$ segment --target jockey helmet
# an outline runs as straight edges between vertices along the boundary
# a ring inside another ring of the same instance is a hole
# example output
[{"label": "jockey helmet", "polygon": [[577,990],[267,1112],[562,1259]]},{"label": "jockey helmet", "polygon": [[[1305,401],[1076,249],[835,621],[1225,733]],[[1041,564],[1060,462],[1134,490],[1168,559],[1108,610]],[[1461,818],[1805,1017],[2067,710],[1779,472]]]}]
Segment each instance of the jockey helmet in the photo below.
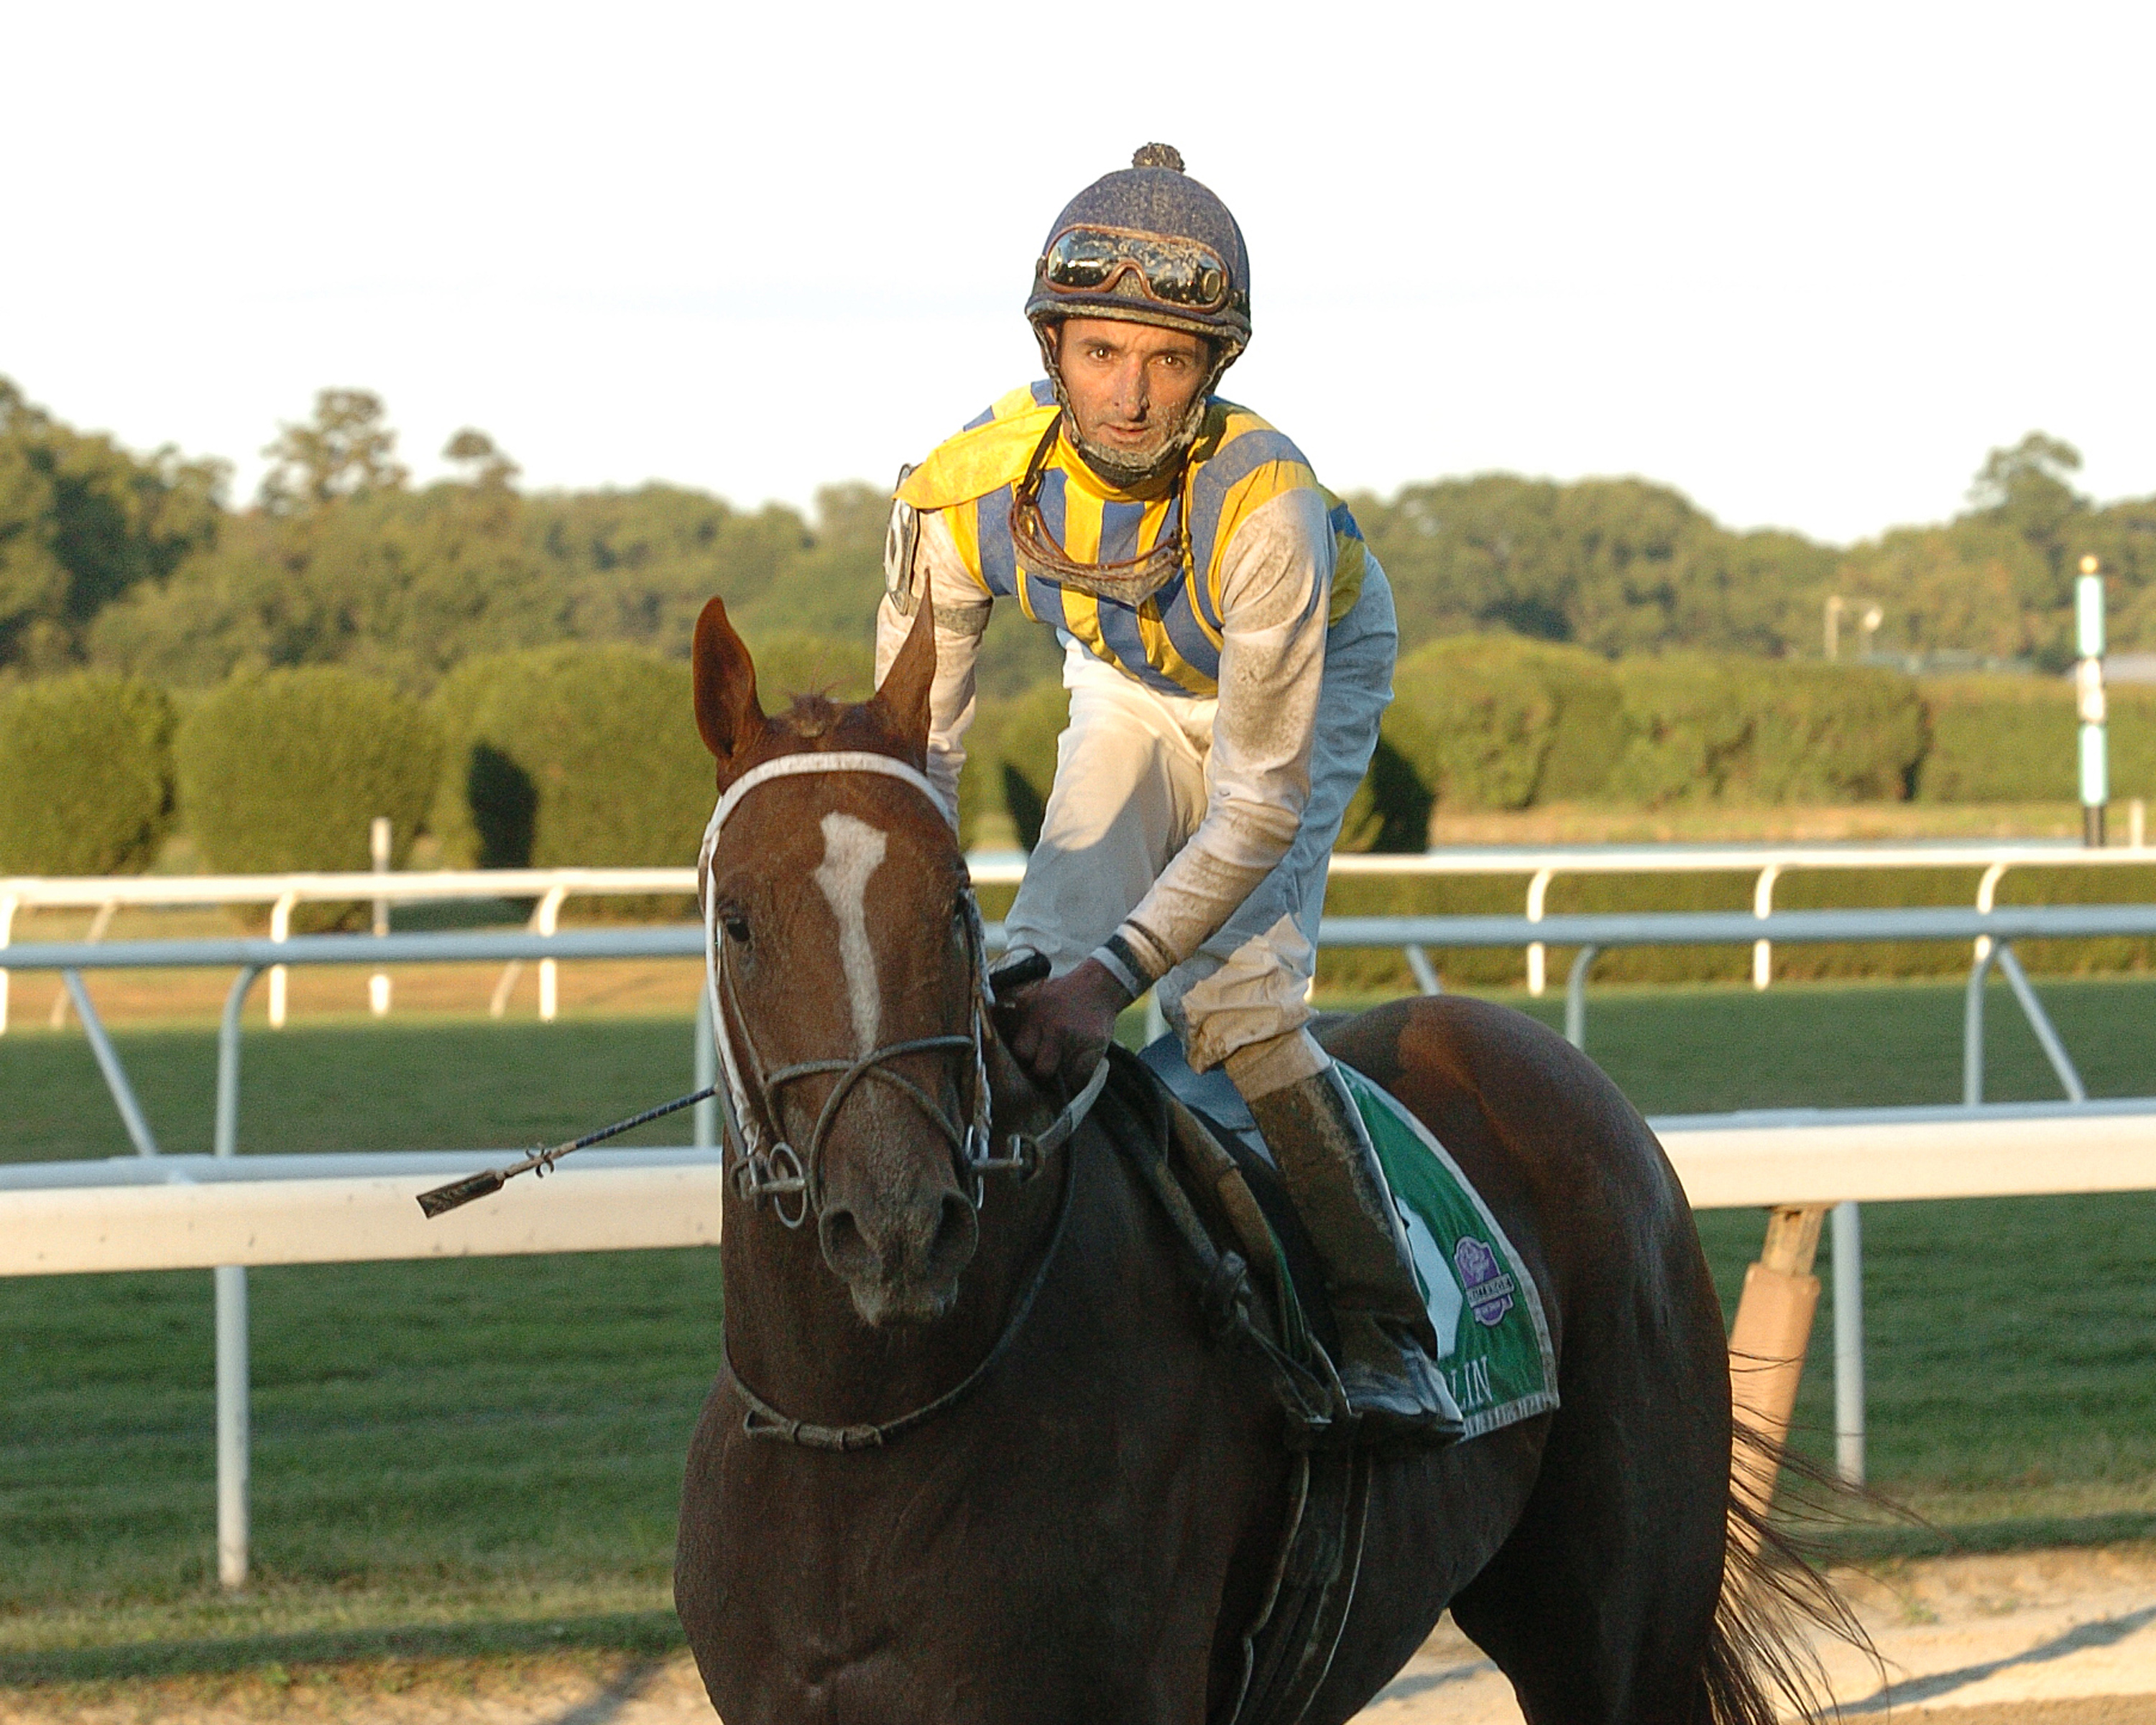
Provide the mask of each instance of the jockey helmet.
[{"label": "jockey helmet", "polygon": [[1058,399],[1070,413],[1059,362],[1059,326],[1070,316],[1105,318],[1160,326],[1197,335],[1211,343],[1213,366],[1179,434],[1144,474],[1127,471],[1113,454],[1086,449],[1087,459],[1120,480],[1140,480],[1182,460],[1195,438],[1211,390],[1250,339],[1249,266],[1244,237],[1232,213],[1212,191],[1185,173],[1180,152],[1164,144],[1150,143],[1136,151],[1130,168],[1105,175],[1069,202],[1056,218],[1037,262],[1026,308]]}]

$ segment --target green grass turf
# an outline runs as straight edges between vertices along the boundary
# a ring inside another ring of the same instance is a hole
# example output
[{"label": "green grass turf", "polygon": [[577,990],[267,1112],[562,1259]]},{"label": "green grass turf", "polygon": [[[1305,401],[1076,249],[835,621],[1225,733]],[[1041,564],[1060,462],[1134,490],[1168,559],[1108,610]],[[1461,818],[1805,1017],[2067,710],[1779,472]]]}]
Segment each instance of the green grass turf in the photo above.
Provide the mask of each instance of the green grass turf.
[{"label": "green grass turf", "polygon": [[[239,1146],[242,1153],[517,1146],[562,1140],[693,1089],[693,1027],[686,1019],[629,1018],[539,1023],[404,1018],[378,1024],[364,1019],[247,1030],[242,1040]],[[77,1030],[52,1031],[12,1027],[0,1045],[0,1162],[126,1156],[133,1153],[86,1042]],[[160,1148],[170,1154],[211,1151],[216,1055],[214,1032],[193,1028],[113,1031],[113,1039]],[[686,1116],[676,1116],[623,1137],[621,1144],[687,1142]]]},{"label": "green grass turf", "polygon": [[[239,1603],[214,1596],[209,1276],[198,1273],[0,1281],[0,1676],[85,1675],[87,1644],[127,1644],[136,1669],[288,1657],[417,1632],[441,1645],[642,1645],[663,1630],[674,1510],[685,1444],[718,1358],[716,1259],[702,1252],[275,1269],[253,1272],[255,1547],[260,1584]],[[1864,1213],[1874,1480],[1976,1543],[2130,1536],[2156,1528],[2156,1194],[1871,1206]],[[459,1022],[312,1026],[247,1037],[243,1151],[521,1143],[562,1136],[688,1087],[690,1032],[685,1020],[583,1020],[548,1026]],[[1959,989],[1862,986],[1604,993],[1593,999],[1588,1045],[1647,1111],[1947,1101],[1958,1095]],[[111,1155],[128,1149],[80,1037],[30,1030],[0,1038],[0,1159]],[[2156,983],[2079,981],[2042,989],[2095,1094],[2156,1092]],[[119,1034],[116,1039],[168,1148],[206,1149],[214,1039],[204,1031]],[[2002,989],[1991,1012],[1992,1097],[2052,1096],[2056,1086]],[[1761,1237],[1758,1213],[1711,1213],[1701,1219],[1717,1281],[1730,1300]],[[1830,1420],[1830,1301],[1798,1417],[1819,1453]]]}]

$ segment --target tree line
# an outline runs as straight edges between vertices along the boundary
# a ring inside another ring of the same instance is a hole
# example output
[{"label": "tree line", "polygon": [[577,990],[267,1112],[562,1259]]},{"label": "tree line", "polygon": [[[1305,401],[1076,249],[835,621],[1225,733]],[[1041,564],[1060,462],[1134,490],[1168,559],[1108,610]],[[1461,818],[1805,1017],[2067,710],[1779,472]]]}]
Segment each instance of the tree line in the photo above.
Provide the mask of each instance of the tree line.
[{"label": "tree line", "polygon": [[[773,502],[750,511],[682,485],[526,494],[514,462],[481,431],[461,430],[443,452],[454,477],[413,485],[382,401],[363,390],[322,391],[310,419],[281,427],[260,491],[244,507],[228,501],[229,471],[167,448],[143,454],[67,425],[0,377],[0,678],[20,680],[90,666],[185,691],[278,667],[342,664],[426,695],[468,658],[565,641],[617,643],[682,659],[702,600],[718,592],[779,675],[852,690],[865,680],[888,500],[881,488],[858,482],[825,487],[807,513]],[[1608,658],[1686,649],[1794,660],[1820,656],[1822,608],[1830,593],[1884,614],[1872,645],[1893,654],[2060,668],[2072,656],[2071,581],[2081,555],[2097,553],[2110,575],[2113,647],[2156,649],[2156,496],[2100,506],[2075,487],[2080,455],[2060,439],[2034,433],[1984,460],[1962,515],[1840,547],[1781,531],[1732,531],[1671,488],[1635,478],[1558,483],[1496,473],[1429,481],[1349,501],[1396,588],[1404,653],[1442,636],[1496,634],[1581,647]],[[984,670],[988,693],[1013,698],[1055,674],[1046,633],[999,619]]]}]

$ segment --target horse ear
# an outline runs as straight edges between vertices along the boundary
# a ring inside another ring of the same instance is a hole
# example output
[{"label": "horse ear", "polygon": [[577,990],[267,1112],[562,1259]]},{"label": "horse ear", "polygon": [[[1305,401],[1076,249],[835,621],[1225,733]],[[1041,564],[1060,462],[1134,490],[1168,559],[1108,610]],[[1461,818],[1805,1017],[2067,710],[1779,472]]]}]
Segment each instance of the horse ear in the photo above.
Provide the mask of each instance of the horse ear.
[{"label": "horse ear", "polygon": [[932,605],[924,596],[917,608],[911,629],[876,691],[875,700],[913,755],[916,765],[925,764],[931,721],[931,691],[937,664]]},{"label": "horse ear", "polygon": [[762,737],[767,724],[757,697],[753,663],[747,647],[731,625],[721,599],[713,596],[703,608],[695,629],[692,653],[695,716],[703,742],[723,768]]}]

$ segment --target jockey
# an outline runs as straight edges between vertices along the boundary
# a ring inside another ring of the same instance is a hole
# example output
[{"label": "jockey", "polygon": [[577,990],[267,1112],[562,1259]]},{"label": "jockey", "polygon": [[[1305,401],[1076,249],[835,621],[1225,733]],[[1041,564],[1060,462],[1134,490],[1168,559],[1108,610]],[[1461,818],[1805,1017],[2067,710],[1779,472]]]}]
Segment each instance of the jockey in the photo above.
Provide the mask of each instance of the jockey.
[{"label": "jockey", "polygon": [[1074,198],[1050,228],[1027,305],[1048,377],[1012,393],[901,477],[877,638],[880,678],[924,600],[932,605],[937,653],[928,768],[953,817],[980,639],[993,601],[1005,598],[1058,632],[1071,708],[1040,833],[1006,926],[1011,951],[1048,960],[1049,979],[1009,994],[1000,1019],[1010,1050],[1040,1078],[1085,1079],[1102,1055],[1120,1010],[1151,988],[1198,1070],[1223,1065],[1256,1119],[1323,1264],[1342,1332],[1338,1375],[1367,1432],[1442,1442],[1460,1435],[1460,1417],[1442,1378],[1404,1229],[1356,1106],[1306,1024],[1329,854],[1376,744],[1397,649],[1391,591],[1348,509],[1322,487],[1296,447],[1260,418],[1210,393],[1250,337],[1246,248],[1233,215],[1167,146],[1153,144]]}]

